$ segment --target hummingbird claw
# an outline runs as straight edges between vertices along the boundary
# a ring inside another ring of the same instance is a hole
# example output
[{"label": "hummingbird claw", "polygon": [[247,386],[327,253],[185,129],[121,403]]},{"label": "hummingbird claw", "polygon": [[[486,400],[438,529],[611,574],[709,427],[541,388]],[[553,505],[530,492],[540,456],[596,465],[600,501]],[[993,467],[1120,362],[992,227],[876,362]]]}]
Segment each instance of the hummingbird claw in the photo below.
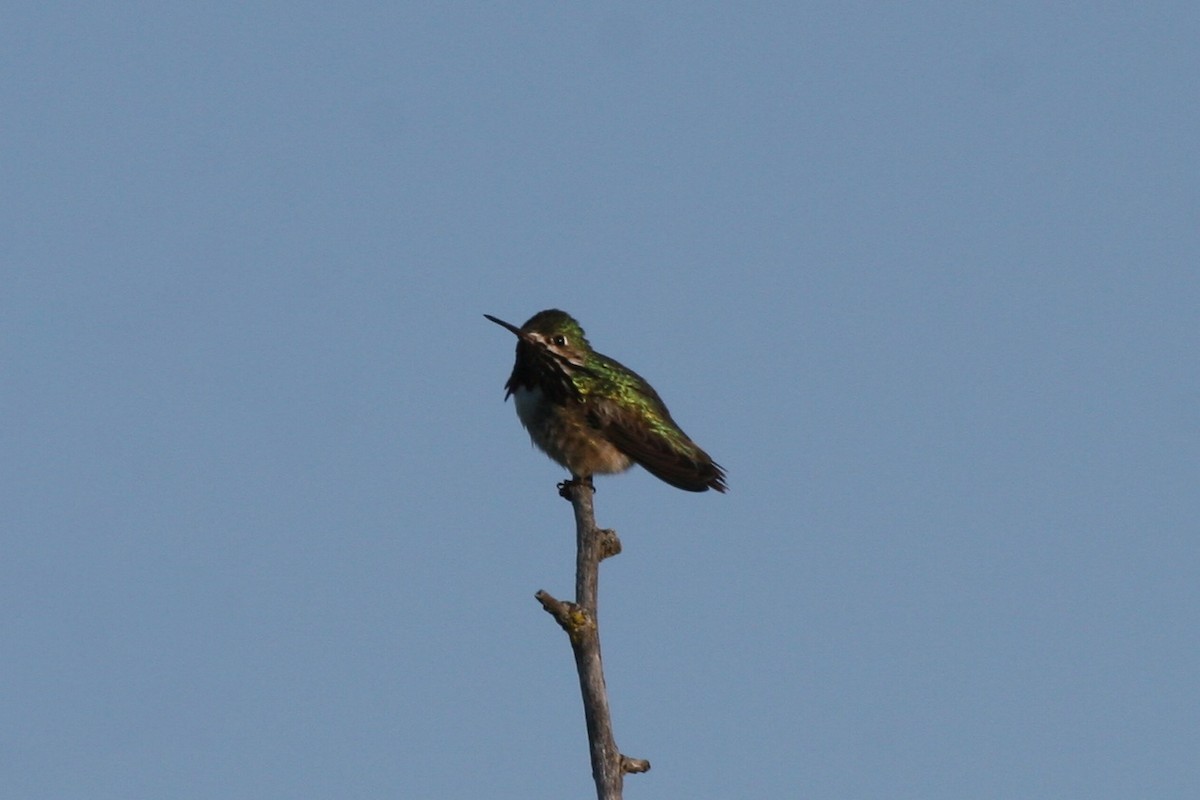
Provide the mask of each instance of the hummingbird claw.
[{"label": "hummingbird claw", "polygon": [[561,497],[569,500],[571,491],[576,488],[581,487],[585,487],[591,490],[594,494],[596,490],[593,482],[592,475],[582,477],[574,476],[570,479],[561,482],[556,486]]}]

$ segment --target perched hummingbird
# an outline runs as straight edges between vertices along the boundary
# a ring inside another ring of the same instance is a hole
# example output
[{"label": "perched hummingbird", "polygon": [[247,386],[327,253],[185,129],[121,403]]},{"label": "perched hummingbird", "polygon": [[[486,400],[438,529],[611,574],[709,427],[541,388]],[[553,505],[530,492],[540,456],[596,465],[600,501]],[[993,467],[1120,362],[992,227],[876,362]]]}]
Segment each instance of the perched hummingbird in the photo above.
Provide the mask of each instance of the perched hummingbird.
[{"label": "perched hummingbird", "polygon": [[724,470],[679,428],[656,391],[634,371],[592,349],[577,321],[563,311],[549,308],[534,315],[520,328],[490,315],[484,316],[518,336],[515,366],[507,382],[505,399],[513,395],[518,416],[536,446],[571,472],[574,480],[590,484],[592,475],[622,472],[636,463],[672,486],[689,491],[726,490]]}]

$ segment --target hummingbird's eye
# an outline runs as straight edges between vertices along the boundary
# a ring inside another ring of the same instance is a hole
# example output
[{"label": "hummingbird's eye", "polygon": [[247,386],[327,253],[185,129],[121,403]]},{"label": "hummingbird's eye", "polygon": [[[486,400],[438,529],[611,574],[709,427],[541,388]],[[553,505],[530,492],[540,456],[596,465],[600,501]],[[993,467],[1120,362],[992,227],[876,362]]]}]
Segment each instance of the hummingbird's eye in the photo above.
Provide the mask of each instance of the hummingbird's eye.
[{"label": "hummingbird's eye", "polygon": [[561,346],[566,346],[566,338],[561,335],[556,335],[553,340],[556,345]]}]

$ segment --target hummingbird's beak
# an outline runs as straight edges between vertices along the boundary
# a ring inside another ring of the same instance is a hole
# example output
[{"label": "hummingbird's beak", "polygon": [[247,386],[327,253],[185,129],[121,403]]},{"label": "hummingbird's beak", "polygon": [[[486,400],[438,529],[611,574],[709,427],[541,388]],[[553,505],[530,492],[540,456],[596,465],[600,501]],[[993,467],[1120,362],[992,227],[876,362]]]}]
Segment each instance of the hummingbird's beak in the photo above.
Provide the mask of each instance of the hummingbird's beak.
[{"label": "hummingbird's beak", "polygon": [[518,327],[491,315],[487,314],[484,314],[485,318],[509,330],[520,338],[524,338],[521,331]]}]

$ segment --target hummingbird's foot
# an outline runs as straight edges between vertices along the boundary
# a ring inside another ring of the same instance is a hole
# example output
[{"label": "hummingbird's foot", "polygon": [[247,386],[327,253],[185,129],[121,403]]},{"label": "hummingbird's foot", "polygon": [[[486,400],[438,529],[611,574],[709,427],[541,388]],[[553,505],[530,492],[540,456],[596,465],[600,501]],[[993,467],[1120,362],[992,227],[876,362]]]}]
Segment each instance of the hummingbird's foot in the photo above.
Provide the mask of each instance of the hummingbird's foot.
[{"label": "hummingbird's foot", "polygon": [[580,487],[586,487],[595,493],[595,489],[591,475],[581,477],[573,475],[571,479],[559,483],[557,486],[560,496],[566,499],[570,500],[570,492],[574,489]]}]

